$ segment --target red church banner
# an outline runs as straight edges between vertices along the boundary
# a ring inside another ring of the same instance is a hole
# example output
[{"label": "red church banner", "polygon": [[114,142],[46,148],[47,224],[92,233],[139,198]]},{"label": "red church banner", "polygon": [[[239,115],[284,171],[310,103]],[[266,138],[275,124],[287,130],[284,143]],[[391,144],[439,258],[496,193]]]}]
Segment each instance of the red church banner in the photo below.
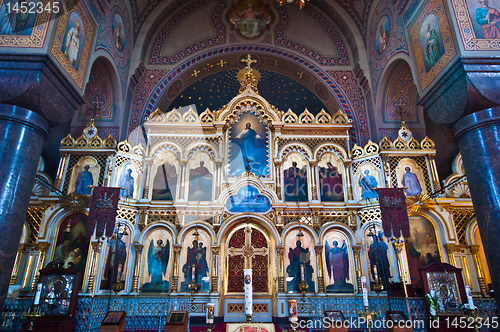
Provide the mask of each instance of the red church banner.
[{"label": "red church banner", "polygon": [[379,196],[379,200],[384,233],[389,237],[392,229],[392,236],[399,237],[401,232],[404,238],[410,237],[409,226],[409,222],[407,210],[405,193],[403,188],[378,188],[377,191]]},{"label": "red church banner", "polygon": [[98,186],[93,188],[87,227],[87,236],[90,237],[94,232],[95,225],[97,224],[96,237],[101,237],[104,232],[104,228],[106,228],[106,236],[111,237],[113,233],[117,211],[120,188],[110,187],[100,187]]}]

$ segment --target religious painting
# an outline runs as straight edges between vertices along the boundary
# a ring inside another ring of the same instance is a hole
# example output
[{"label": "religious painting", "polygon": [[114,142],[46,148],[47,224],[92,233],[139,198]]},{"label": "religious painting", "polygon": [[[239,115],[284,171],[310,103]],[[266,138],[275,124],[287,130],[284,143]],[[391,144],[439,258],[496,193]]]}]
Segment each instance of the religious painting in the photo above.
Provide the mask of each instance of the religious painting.
[{"label": "religious painting", "polygon": [[247,185],[239,189],[236,195],[231,195],[227,200],[225,205],[227,210],[231,212],[267,212],[271,207],[269,199],[265,196],[259,193],[259,192],[255,187]]},{"label": "religious painting", "polygon": [[120,188],[119,196],[124,199],[137,199],[138,195],[139,179],[139,175],[137,171],[136,166],[130,162],[126,162],[119,166],[117,170],[116,183],[116,187]]},{"label": "religious painting", "polygon": [[338,230],[330,230],[324,236],[323,240],[324,252],[323,250],[324,257],[323,261],[325,266],[324,271],[324,279],[327,293],[351,293],[355,290],[353,284],[355,279],[351,268],[352,264],[351,249],[350,241],[348,239],[345,234]]},{"label": "religious painting", "polygon": [[403,186],[406,196],[423,195],[427,193],[423,176],[422,170],[413,160],[404,158],[406,159],[402,159],[396,169],[396,174],[398,185]]},{"label": "religious painting", "polygon": [[455,14],[457,21],[464,48],[466,50],[484,50],[491,51],[500,49],[500,44],[494,41],[500,38],[500,2],[497,0],[468,0],[464,1],[458,0],[453,0],[452,3]]},{"label": "religious painting", "polygon": [[425,68],[427,72],[431,69],[444,54],[444,46],[442,41],[441,34],[437,18],[435,14],[429,14],[422,22],[419,34],[420,45],[424,60]]},{"label": "religious painting", "polygon": [[482,242],[479,231],[480,230],[476,228],[476,229],[473,234],[473,243],[480,246],[479,252],[478,253],[480,265],[482,269],[485,283],[487,286],[491,286],[491,278],[488,265],[487,263],[483,245]]},{"label": "religious painting", "polygon": [[446,12],[446,7],[442,0],[432,0],[421,6],[419,13],[415,17],[410,29],[410,38],[421,90],[424,91],[439,75],[453,59],[457,54],[451,30]]},{"label": "religious painting", "polygon": [[269,161],[268,138],[268,130],[267,126],[260,122],[258,116],[249,111],[242,114],[236,122],[231,125],[230,131],[229,154],[229,176],[236,178],[248,170],[252,172],[257,176],[261,176],[265,177],[269,175]]},{"label": "religious painting", "polygon": [[344,195],[343,175],[340,173],[343,168],[338,158],[333,154],[327,153],[323,155],[318,163],[319,181],[320,196],[322,202],[335,202],[337,201],[342,202],[345,200]]},{"label": "religious painting", "polygon": [[143,250],[143,258],[142,281],[141,292],[157,292],[166,293],[170,291],[170,281],[173,262],[172,261],[173,254],[171,246],[173,242],[171,233],[165,228],[156,228],[148,234],[145,240]]},{"label": "religious painting", "polygon": [[359,200],[365,200],[378,199],[378,194],[376,188],[379,188],[381,183],[380,176],[380,172],[378,168],[373,164],[369,162],[366,162],[359,166],[355,176],[357,186],[356,190]]},{"label": "religious painting", "polygon": [[90,50],[90,45],[93,39],[94,28],[93,24],[81,3],[74,3],[69,1],[61,3],[61,14],[59,18],[55,36],[51,49],[51,53],[56,59],[59,64],[73,80],[81,90],[83,87],[83,80],[85,75],[86,67],[88,63]]},{"label": "religious painting", "polygon": [[[23,0],[5,0],[1,3],[0,12],[0,35],[31,36],[37,14],[38,6],[44,5],[39,1],[28,2]],[[22,12],[24,7],[26,9],[24,13]]]},{"label": "religious painting", "polygon": [[200,286],[199,292],[209,292],[211,249],[211,239],[209,234],[203,229],[196,229],[195,233],[193,228],[185,237],[182,242],[183,246],[181,254],[180,274],[181,278],[180,289],[181,292],[190,292],[188,284],[194,281]]},{"label": "religious painting", "polygon": [[461,307],[462,302],[461,300],[457,278],[455,272],[427,272],[426,274],[429,291],[429,293],[433,292],[437,298],[438,304],[436,307],[436,311],[438,315],[442,314],[449,315],[463,314],[463,310]]},{"label": "religious painting", "polygon": [[364,233],[364,241],[365,251],[367,254],[367,260],[369,273],[370,289],[372,289],[377,284],[381,286],[384,291],[387,290],[389,284],[392,280],[392,267],[390,261],[390,252],[389,247],[391,245],[385,235],[381,225],[371,223]]},{"label": "religious painting", "polygon": [[83,27],[83,23],[81,18],[78,13],[74,11],[70,13],[66,28],[62,45],[61,50],[70,62],[73,67],[77,70],[79,69],[79,65],[82,52],[83,41],[85,40],[85,31]]},{"label": "religious painting", "polygon": [[77,282],[76,274],[71,274],[41,274],[39,282],[42,284],[40,295],[39,309],[41,314],[45,316],[62,315],[69,315],[73,313],[75,305],[72,306],[72,300],[76,300],[73,295],[78,290],[74,288],[79,286],[75,283]]},{"label": "religious painting", "polygon": [[243,0],[232,8],[228,13],[228,18],[234,30],[238,31],[239,34],[245,37],[253,38],[261,35],[264,30],[268,27],[273,17],[271,12],[268,7],[258,0]]},{"label": "religious painting", "polygon": [[106,290],[111,290],[114,283],[121,283],[125,284],[131,244],[132,239],[130,234],[132,234],[130,228],[124,224],[120,224],[120,226],[117,224],[112,237],[107,240],[105,249],[104,266],[101,278],[101,289]]},{"label": "religious painting", "polygon": [[87,225],[87,216],[84,214],[78,213],[67,216],[60,224],[55,243],[52,259],[51,261],[63,264],[63,268],[69,268],[73,264],[76,269],[81,271],[85,271],[89,249],[89,238],[85,237]]},{"label": "religious painting", "polygon": [[124,25],[123,20],[120,14],[116,12],[113,16],[112,24],[113,42],[114,47],[119,51],[123,51],[125,47],[125,43],[126,39]]},{"label": "religious painting", "polygon": [[388,17],[389,16],[384,15],[380,20],[378,24],[377,25],[377,29],[375,35],[375,48],[376,52],[380,54],[384,52],[388,46],[390,38],[390,21]]},{"label": "religious painting", "polygon": [[210,155],[204,152],[199,152],[189,162],[188,167],[189,173],[188,177],[189,181],[188,188],[189,188],[188,195],[188,201],[212,201],[214,179],[214,170],[213,163],[210,157]]},{"label": "religious painting", "polygon": [[[52,2],[35,0],[36,1],[29,2],[22,0],[0,0],[0,46],[7,47],[33,47],[38,48],[43,47],[44,42],[52,12],[48,10],[38,13],[38,8],[42,6],[52,8]],[[26,12],[22,13],[23,8],[26,8]]]},{"label": "religious painting", "polygon": [[285,248],[286,284],[288,293],[300,293],[298,288],[300,284],[306,284],[308,287],[306,292],[311,293],[315,293],[315,280],[316,273],[314,265],[315,259],[313,242],[309,233],[303,232],[299,229],[294,229],[288,233],[285,242]]},{"label": "religious painting", "polygon": [[440,262],[441,260],[439,252],[438,243],[434,227],[429,220],[421,216],[411,216],[409,220],[410,232],[410,237],[406,244],[406,253],[408,261],[411,283],[418,287],[422,287],[419,269],[436,262]]},{"label": "religious painting", "polygon": [[73,169],[71,173],[71,177],[69,182],[68,193],[74,193],[86,195],[91,195],[92,191],[92,186],[98,185],[99,174],[100,172],[100,167],[97,162],[93,157],[85,157],[80,159]]},{"label": "religious painting", "polygon": [[[266,236],[258,229],[251,226],[247,226],[236,230],[229,238],[227,245],[228,254],[227,257],[227,292],[235,292],[244,293],[244,272],[246,260],[251,260],[252,272],[252,284],[254,293],[265,292],[267,293],[269,289],[269,282],[268,278],[269,264],[268,260],[269,256],[269,245]],[[251,248],[251,250],[245,250],[245,248]]]},{"label": "religious painting", "polygon": [[160,156],[160,158],[153,163],[153,171],[152,196],[152,200],[162,200],[173,201],[176,199],[180,166],[179,162],[174,154],[170,152],[166,152]]},{"label": "religious painting", "polygon": [[290,153],[287,157],[283,164],[283,185],[285,202],[309,202],[308,187],[308,164],[304,158],[298,153]]}]

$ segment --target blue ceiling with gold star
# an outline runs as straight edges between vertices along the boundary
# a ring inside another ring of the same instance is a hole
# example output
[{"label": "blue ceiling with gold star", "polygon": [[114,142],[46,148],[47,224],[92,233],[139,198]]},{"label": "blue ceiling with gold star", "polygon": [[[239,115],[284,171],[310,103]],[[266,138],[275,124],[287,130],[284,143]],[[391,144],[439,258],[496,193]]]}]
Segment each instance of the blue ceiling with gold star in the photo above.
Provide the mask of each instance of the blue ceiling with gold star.
[{"label": "blue ceiling with gold star", "polygon": [[[238,68],[226,71],[222,71],[203,78],[190,85],[179,94],[172,102],[169,106],[167,112],[172,109],[195,104],[198,114],[208,109],[213,110],[219,109],[226,104],[237,95],[241,84],[236,79]],[[306,108],[313,114],[317,114],[323,109],[327,110],[327,108],[319,98],[306,87],[294,80],[283,75],[267,70],[259,69],[261,76],[258,86],[259,93],[271,104],[280,110],[287,112],[289,108],[299,116]]]}]

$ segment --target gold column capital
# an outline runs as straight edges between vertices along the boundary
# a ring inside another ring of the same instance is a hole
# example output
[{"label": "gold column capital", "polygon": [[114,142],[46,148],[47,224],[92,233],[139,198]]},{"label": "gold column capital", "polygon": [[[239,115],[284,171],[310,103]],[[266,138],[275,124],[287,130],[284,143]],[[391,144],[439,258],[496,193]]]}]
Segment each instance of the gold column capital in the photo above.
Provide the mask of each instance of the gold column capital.
[{"label": "gold column capital", "polygon": [[354,254],[359,256],[361,252],[362,246],[360,245],[354,245],[353,244],[352,249],[354,253]]},{"label": "gold column capital", "polygon": [[315,250],[317,255],[318,255],[322,254],[324,249],[323,247],[324,246],[318,245],[314,247]]},{"label": "gold column capital", "polygon": [[35,244],[34,249],[34,250],[42,252],[46,252],[50,246],[52,244],[48,242],[39,242]]},{"label": "gold column capital", "polygon": [[282,256],[283,255],[285,250],[283,246],[278,247],[278,245],[276,248],[278,255]]},{"label": "gold column capital", "polygon": [[213,255],[218,255],[219,253],[220,247],[218,246],[212,246],[211,249]]},{"label": "gold column capital", "polygon": [[452,243],[447,243],[443,245],[443,246],[447,252],[449,254],[454,252],[457,251],[456,244]]},{"label": "gold column capital", "polygon": [[471,254],[475,254],[479,253],[480,247],[479,245],[470,245],[469,248],[469,250]]},{"label": "gold column capital", "polygon": [[182,246],[180,245],[174,245],[173,248],[174,254],[178,255],[180,252],[182,248]]}]

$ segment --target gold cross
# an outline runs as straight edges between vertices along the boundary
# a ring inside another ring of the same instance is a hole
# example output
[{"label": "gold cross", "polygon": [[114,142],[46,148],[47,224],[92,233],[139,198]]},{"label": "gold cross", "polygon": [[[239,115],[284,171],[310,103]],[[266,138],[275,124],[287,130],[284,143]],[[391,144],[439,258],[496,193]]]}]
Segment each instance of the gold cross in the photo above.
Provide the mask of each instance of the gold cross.
[{"label": "gold cross", "polygon": [[297,72],[297,73],[300,79],[301,77],[302,79],[303,73],[303,72]]},{"label": "gold cross", "polygon": [[208,71],[209,71],[212,66],[213,68],[213,65],[211,64],[207,64],[205,69]]},{"label": "gold cross", "polygon": [[404,115],[407,111],[407,109],[403,110],[402,109],[401,105],[400,107],[399,105],[399,110],[394,110],[394,112],[400,115],[401,119],[401,121],[404,121]]},{"label": "gold cross", "polygon": [[191,76],[197,77],[200,72],[201,71],[195,70],[194,70],[193,74]]},{"label": "gold cross", "polygon": [[252,269],[252,256],[258,255],[267,256],[268,252],[268,248],[266,247],[255,249],[251,244],[251,237],[252,229],[249,225],[245,229],[245,245],[241,248],[234,248],[232,247],[228,249],[229,256],[243,255],[245,260],[244,267],[245,265],[245,269]]},{"label": "gold cross", "polygon": [[220,62],[216,64],[219,65],[222,67],[226,64],[227,64],[227,62],[223,60],[220,60]]},{"label": "gold cross", "polygon": [[278,61],[275,61],[274,63],[274,67],[277,67],[278,63]]},{"label": "gold cross", "polygon": [[247,58],[246,59],[242,59],[241,62],[244,62],[248,65],[244,68],[248,71],[246,72],[249,73],[253,70],[250,66],[252,66],[250,65],[257,62],[257,60],[254,60],[252,59],[250,54],[247,54]]}]

